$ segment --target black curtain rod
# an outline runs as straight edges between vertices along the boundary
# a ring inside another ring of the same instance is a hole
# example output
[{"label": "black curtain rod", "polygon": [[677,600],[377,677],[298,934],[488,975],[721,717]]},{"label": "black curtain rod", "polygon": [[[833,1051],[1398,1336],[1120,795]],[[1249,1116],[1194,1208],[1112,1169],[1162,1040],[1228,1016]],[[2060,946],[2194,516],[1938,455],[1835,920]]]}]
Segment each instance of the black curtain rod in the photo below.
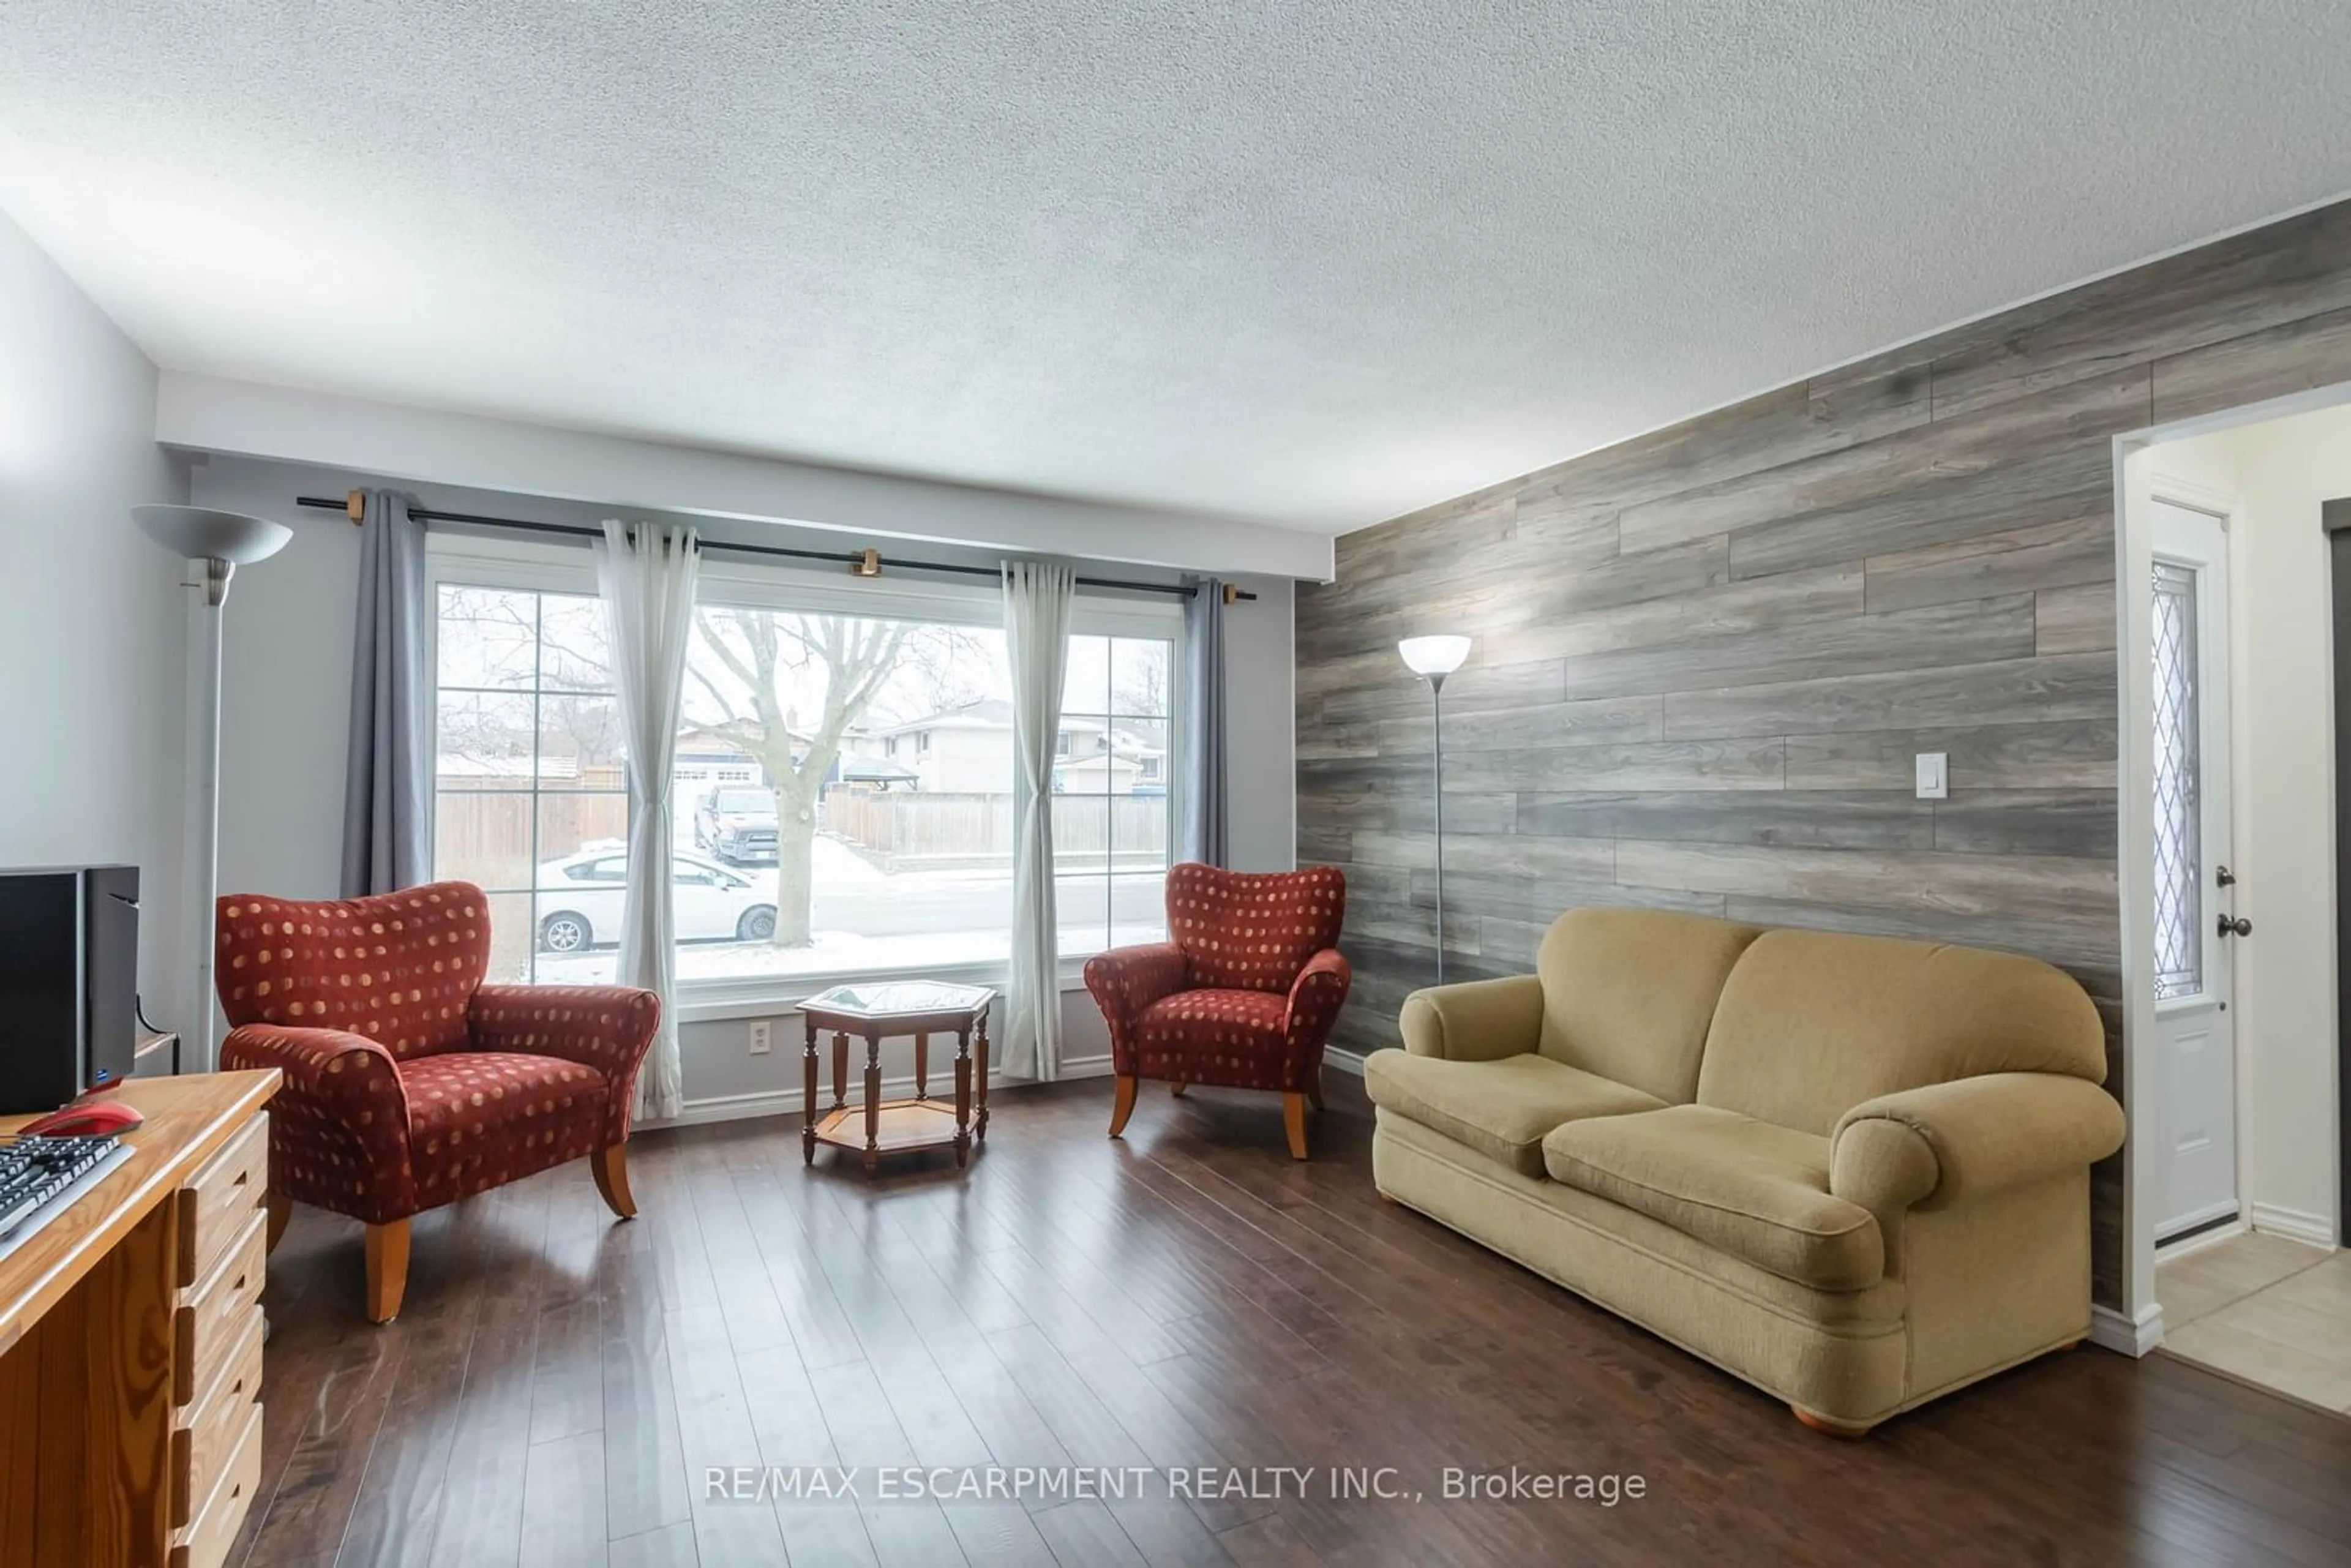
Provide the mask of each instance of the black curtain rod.
[{"label": "black curtain rod", "polygon": [[[820,561],[848,565],[858,576],[877,577],[885,562],[876,550],[829,551],[705,540],[703,549],[754,556]],[[422,521],[456,523],[515,531],[593,538],[604,537],[599,528],[412,507],[410,516]],[[1190,587],[1144,581],[1079,576],[1075,580],[1078,586],[1187,597],[1196,591]],[[1000,579],[998,569],[960,564],[890,559],[887,564],[905,570]],[[356,523],[351,497],[297,497],[298,507],[341,513]],[[1258,594],[1226,585],[1226,602],[1257,601]]]}]

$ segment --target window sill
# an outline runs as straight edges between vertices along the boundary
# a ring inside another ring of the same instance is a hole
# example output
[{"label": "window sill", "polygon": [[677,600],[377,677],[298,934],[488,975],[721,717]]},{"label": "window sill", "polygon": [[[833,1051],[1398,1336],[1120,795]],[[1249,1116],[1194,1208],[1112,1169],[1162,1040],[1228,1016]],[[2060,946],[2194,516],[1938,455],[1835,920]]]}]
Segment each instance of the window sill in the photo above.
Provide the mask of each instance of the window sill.
[{"label": "window sill", "polygon": [[[1001,994],[1008,983],[1008,973],[1000,963],[934,966],[899,971],[821,973],[788,977],[762,977],[755,980],[694,982],[680,986],[680,999],[673,1011],[681,1024],[783,1017],[798,1014],[800,1001],[835,985],[900,978],[919,978],[992,988]],[[1084,991],[1083,957],[1062,959],[1057,988],[1063,995]]]}]

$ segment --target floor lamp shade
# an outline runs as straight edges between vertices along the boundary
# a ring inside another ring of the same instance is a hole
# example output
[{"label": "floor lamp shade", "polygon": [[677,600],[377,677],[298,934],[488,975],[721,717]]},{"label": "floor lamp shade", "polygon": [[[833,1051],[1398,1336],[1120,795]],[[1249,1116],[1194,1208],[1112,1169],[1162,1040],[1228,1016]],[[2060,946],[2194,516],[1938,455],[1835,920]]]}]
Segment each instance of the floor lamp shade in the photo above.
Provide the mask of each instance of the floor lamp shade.
[{"label": "floor lamp shade", "polygon": [[192,785],[183,862],[187,907],[182,929],[190,945],[187,955],[188,990],[169,1022],[182,1037],[181,1059],[196,1071],[214,1068],[213,907],[216,896],[222,612],[235,570],[273,556],[292,539],[292,529],[275,521],[200,507],[156,504],[132,507],[132,516],[140,529],[166,550],[204,569],[202,577],[188,585],[204,592],[194,611],[200,651],[190,665],[188,775]]},{"label": "floor lamp shade", "polygon": [[1416,674],[1426,677],[1443,676],[1458,670],[1466,659],[1471,645],[1470,637],[1456,634],[1438,634],[1406,638],[1398,643],[1398,650],[1406,665]]},{"label": "floor lamp shade", "polygon": [[1461,666],[1471,649],[1471,638],[1459,634],[1433,634],[1406,638],[1398,643],[1399,654],[1411,671],[1429,682],[1432,697],[1432,748],[1434,771],[1433,818],[1434,837],[1436,980],[1441,985],[1444,978],[1443,785],[1441,695],[1444,679]]}]

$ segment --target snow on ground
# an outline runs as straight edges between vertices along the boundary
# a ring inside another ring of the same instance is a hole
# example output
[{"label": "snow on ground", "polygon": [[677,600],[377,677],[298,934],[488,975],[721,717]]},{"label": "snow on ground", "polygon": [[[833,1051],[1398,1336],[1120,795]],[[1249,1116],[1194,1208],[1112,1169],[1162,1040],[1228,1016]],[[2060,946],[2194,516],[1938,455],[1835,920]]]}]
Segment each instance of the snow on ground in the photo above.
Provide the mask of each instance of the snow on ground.
[{"label": "snow on ground", "polygon": [[[1005,960],[1008,954],[1008,934],[1001,930],[872,936],[842,932],[819,932],[809,948],[782,948],[770,944],[697,943],[681,945],[677,952],[677,977],[681,981],[794,977],[860,977]],[[614,974],[615,954],[609,948],[574,955],[538,954],[537,967],[539,983],[568,984],[610,983]],[[1165,940],[1164,925],[1113,926],[1109,946],[1119,946]],[[1094,948],[1091,944],[1071,948],[1070,957],[1090,954]]]}]

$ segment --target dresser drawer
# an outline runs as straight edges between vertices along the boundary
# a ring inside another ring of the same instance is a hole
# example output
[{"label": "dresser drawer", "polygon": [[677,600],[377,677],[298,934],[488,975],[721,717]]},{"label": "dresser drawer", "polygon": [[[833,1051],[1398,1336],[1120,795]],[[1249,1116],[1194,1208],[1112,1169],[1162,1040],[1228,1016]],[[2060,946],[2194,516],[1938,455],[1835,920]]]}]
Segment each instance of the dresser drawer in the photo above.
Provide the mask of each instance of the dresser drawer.
[{"label": "dresser drawer", "polygon": [[265,1216],[257,1209],[250,1215],[246,1229],[231,1243],[210,1272],[192,1290],[183,1292],[183,1301],[174,1317],[173,1403],[185,1406],[213,1385],[239,1344],[249,1317],[258,1317],[257,1305],[264,1281],[266,1249]]},{"label": "dresser drawer", "polygon": [[222,1568],[259,1486],[262,1468],[262,1411],[257,1402],[249,1408],[216,1486],[203,1504],[193,1524],[175,1533],[169,1568]]},{"label": "dresser drawer", "polygon": [[246,1314],[243,1327],[215,1384],[202,1390],[190,1419],[172,1430],[170,1460],[170,1519],[174,1529],[190,1523],[197,1506],[219,1483],[258,1395],[263,1371],[263,1315],[254,1311]]},{"label": "dresser drawer", "polygon": [[250,1214],[261,1204],[266,1186],[269,1121],[266,1113],[257,1114],[209,1160],[183,1190],[179,1210],[178,1284],[185,1288],[202,1280],[230,1244],[239,1237]]}]

